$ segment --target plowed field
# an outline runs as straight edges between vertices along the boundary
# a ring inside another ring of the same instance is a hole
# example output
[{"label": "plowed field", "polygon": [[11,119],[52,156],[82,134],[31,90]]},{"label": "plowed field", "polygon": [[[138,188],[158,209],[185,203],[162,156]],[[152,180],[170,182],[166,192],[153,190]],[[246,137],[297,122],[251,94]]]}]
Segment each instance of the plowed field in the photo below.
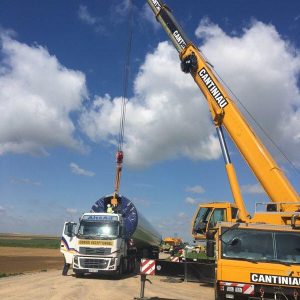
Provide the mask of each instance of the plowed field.
[{"label": "plowed field", "polygon": [[58,249],[41,249],[29,248],[7,247],[0,247],[0,273],[11,274],[28,272],[37,271],[43,271],[49,269],[61,269],[63,265],[63,257]]}]

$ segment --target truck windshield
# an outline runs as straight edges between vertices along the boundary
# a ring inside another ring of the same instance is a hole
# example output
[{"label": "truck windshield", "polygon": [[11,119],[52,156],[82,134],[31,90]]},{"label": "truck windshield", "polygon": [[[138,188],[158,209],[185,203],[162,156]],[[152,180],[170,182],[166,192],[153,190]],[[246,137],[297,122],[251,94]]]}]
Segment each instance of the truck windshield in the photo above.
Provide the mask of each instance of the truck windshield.
[{"label": "truck windshield", "polygon": [[271,231],[262,231],[250,229],[239,229],[228,230],[224,228],[224,233],[221,237],[221,254],[223,259],[243,259],[252,261],[278,262],[288,264],[300,264],[300,233]]},{"label": "truck windshield", "polygon": [[93,239],[114,239],[118,237],[119,235],[119,223],[116,221],[102,222],[104,221],[98,222],[100,221],[87,221],[83,220],[80,224],[78,232],[78,236],[81,237]]}]

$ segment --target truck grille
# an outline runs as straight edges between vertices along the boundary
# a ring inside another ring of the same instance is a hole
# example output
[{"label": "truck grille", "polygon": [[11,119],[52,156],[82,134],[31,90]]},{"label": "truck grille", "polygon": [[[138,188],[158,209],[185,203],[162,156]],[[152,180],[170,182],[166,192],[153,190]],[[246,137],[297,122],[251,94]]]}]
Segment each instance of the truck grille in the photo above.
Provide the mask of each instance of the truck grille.
[{"label": "truck grille", "polygon": [[108,265],[109,260],[99,259],[84,258],[80,258],[80,266],[83,268],[87,268],[106,269]]},{"label": "truck grille", "polygon": [[79,252],[80,254],[91,255],[107,255],[111,254],[111,248],[103,248],[105,247],[97,248],[83,247],[79,247]]}]

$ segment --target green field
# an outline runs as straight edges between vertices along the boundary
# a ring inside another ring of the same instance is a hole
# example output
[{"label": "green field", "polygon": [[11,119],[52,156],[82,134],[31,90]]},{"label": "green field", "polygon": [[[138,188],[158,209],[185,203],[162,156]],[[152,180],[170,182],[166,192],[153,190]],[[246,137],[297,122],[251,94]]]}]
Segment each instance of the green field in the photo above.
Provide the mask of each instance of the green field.
[{"label": "green field", "polygon": [[0,278],[2,278],[12,276],[22,275],[24,273],[12,273],[8,274],[4,273],[0,273]]},{"label": "green field", "polygon": [[19,247],[34,248],[55,249],[59,249],[60,247],[60,238],[56,237],[31,236],[27,235],[18,235],[0,234],[0,247]]}]

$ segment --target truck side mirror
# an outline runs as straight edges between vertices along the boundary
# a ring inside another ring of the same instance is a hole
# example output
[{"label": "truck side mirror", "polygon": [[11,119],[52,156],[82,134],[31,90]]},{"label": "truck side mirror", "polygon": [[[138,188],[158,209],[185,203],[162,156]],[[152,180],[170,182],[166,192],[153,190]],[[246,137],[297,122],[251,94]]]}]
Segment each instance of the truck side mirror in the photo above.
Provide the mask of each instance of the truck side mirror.
[{"label": "truck side mirror", "polygon": [[206,247],[206,256],[209,257],[214,257],[215,255],[215,241],[213,240],[207,240]]},{"label": "truck side mirror", "polygon": [[66,235],[69,237],[71,237],[75,236],[75,228],[77,224],[72,222],[68,222],[67,224],[66,222],[64,233]]}]

